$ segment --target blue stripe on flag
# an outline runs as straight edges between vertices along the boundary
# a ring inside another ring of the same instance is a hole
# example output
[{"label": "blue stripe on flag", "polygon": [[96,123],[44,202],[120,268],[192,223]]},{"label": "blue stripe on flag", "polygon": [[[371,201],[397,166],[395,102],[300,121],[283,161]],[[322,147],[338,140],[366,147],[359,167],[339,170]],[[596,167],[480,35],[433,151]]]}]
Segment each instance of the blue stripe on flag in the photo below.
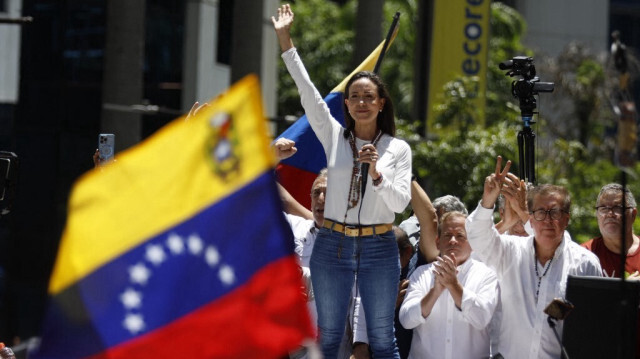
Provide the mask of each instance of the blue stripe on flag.
[{"label": "blue stripe on flag", "polygon": [[[50,345],[65,349],[67,340],[73,341],[73,353],[67,353],[76,357],[93,354],[159,328],[229,293],[246,282],[265,265],[293,253],[293,238],[282,212],[272,172],[270,170],[242,189],[215,203],[193,217],[150,239],[103,266],[61,293],[52,303],[57,308],[50,308],[47,323],[56,323],[55,331],[44,331]],[[58,307],[56,299],[63,299],[79,294],[86,308],[83,314],[80,303],[70,315],[67,308]],[[57,348],[43,348],[42,352],[55,353]],[[95,334],[94,325],[100,333],[101,341]]]}]

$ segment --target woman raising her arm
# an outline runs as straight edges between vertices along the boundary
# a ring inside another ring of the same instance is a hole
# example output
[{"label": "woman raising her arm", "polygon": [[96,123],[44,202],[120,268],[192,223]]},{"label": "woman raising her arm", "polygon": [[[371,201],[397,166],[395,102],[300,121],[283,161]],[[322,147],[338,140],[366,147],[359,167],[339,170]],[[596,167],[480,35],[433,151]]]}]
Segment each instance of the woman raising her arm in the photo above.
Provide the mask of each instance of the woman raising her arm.
[{"label": "woman raising her arm", "polygon": [[[411,151],[407,143],[394,137],[395,131],[393,104],[381,79],[372,72],[359,72],[352,76],[346,84],[344,95],[344,105],[346,128],[333,118],[328,107],[311,81],[292,42],[289,31],[295,17],[289,5],[283,5],[272,20],[282,52],[282,57],[298,88],[309,123],[323,146],[327,158],[328,178],[323,227],[318,234],[311,258],[310,266],[317,307],[320,344],[326,359],[335,358],[344,331],[354,275],[365,312],[370,347],[375,358],[399,358],[394,336],[394,313],[400,270],[398,249],[391,225],[397,213],[402,212],[410,201]],[[363,182],[362,163],[368,164],[367,179]]]}]

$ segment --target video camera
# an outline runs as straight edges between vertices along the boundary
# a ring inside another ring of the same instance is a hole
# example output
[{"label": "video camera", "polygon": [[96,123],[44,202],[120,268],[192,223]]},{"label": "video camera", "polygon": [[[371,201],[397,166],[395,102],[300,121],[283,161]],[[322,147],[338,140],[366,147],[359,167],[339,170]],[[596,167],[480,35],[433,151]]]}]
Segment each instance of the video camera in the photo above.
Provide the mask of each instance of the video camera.
[{"label": "video camera", "polygon": [[499,63],[500,70],[510,70],[505,74],[511,77],[518,76],[522,76],[521,79],[512,82],[512,92],[513,96],[519,99],[521,112],[523,117],[533,117],[533,111],[536,107],[536,102],[534,96],[541,92],[552,92],[554,89],[554,83],[550,82],[539,82],[539,79],[536,75],[536,70],[533,64],[533,57],[517,56],[509,60]]}]

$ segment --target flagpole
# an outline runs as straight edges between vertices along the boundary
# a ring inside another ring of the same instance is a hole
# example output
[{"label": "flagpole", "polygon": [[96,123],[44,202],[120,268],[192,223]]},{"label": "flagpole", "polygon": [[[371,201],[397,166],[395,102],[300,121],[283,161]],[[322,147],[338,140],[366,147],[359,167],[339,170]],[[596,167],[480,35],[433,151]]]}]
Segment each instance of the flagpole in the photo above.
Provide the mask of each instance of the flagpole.
[{"label": "flagpole", "polygon": [[400,16],[400,12],[396,12],[393,19],[390,27],[382,47],[381,52],[378,58],[373,71],[374,73],[378,74],[380,67],[388,46],[392,36],[396,29]]}]

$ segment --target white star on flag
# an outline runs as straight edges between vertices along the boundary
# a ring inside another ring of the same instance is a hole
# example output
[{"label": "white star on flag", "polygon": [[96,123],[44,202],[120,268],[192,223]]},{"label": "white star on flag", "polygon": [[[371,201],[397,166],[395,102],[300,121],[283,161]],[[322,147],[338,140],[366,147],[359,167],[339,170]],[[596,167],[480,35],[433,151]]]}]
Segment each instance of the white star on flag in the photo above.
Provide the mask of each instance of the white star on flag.
[{"label": "white star on flag", "polygon": [[142,263],[139,263],[129,268],[129,273],[131,282],[143,285],[147,285],[146,284],[148,280],[151,275],[151,271]]},{"label": "white star on flag", "polygon": [[235,275],[232,267],[227,265],[223,265],[220,269],[218,274],[220,279],[223,283],[227,285],[231,285],[235,280]]},{"label": "white star on flag", "polygon": [[142,293],[135,290],[131,288],[127,288],[125,292],[122,293],[120,297],[121,301],[126,309],[131,309],[140,308],[142,301]]},{"label": "white star on flag", "polygon": [[212,267],[216,266],[219,263],[220,257],[218,250],[213,246],[208,246],[205,252],[205,259],[208,265]]},{"label": "white star on flag", "polygon": [[197,255],[201,253],[204,247],[202,239],[200,238],[198,234],[191,234],[188,238],[188,246],[189,250],[193,255]]},{"label": "white star on flag", "polygon": [[146,252],[145,256],[147,260],[156,266],[160,265],[166,258],[166,255],[161,245],[150,245],[146,247]]},{"label": "white star on flag", "polygon": [[[187,237],[176,233],[171,233],[165,239],[166,248],[161,244],[150,244],[145,247],[143,255],[144,259],[154,265],[149,267],[143,260],[128,268],[130,283],[146,286],[153,273],[154,267],[160,267],[175,256],[185,253],[198,257],[204,252],[204,256],[200,257],[213,271],[218,265],[217,276],[221,283],[227,286],[232,285],[237,279],[233,268],[229,265],[220,265],[221,255],[216,246],[205,243],[198,233],[193,233]],[[120,294],[119,298],[125,310],[123,327],[133,335],[144,332],[146,328],[143,315],[138,313],[132,313],[132,309],[138,312],[143,311],[143,291],[128,287]]]},{"label": "white star on flag", "polygon": [[172,254],[177,255],[177,254],[181,254],[184,250],[184,244],[183,240],[179,235],[175,234],[171,234],[167,239],[167,246]]},{"label": "white star on flag", "polygon": [[138,314],[128,314],[125,318],[123,325],[126,329],[130,331],[131,334],[135,334],[142,331],[144,329],[145,325],[144,321],[142,316]]}]

